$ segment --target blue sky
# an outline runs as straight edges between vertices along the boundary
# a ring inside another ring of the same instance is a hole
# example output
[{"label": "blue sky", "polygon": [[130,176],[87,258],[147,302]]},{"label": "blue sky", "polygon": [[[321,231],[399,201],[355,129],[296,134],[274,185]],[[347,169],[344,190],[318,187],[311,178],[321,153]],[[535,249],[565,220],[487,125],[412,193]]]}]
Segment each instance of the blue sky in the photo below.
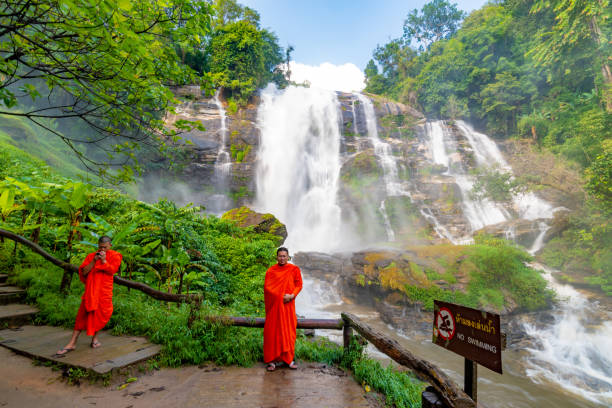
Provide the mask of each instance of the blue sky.
[{"label": "blue sky", "polygon": [[[302,64],[316,66],[326,62],[335,65],[351,63],[363,70],[377,44],[383,44],[394,38],[401,37],[403,23],[408,13],[415,8],[420,10],[427,1],[421,0],[416,1],[384,0],[373,1],[363,0],[237,0],[241,4],[251,7],[260,13],[262,26],[276,33],[282,46],[289,44],[294,46],[293,60]],[[486,0],[463,0],[456,2],[459,8],[469,13],[485,4]]]}]

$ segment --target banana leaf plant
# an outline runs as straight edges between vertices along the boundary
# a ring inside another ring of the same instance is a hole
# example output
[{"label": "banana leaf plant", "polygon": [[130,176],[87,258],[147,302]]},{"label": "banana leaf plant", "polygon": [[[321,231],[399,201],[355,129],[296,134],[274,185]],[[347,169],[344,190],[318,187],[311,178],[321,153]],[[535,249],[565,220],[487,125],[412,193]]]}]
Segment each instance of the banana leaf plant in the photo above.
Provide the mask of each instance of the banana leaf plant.
[{"label": "banana leaf plant", "polygon": [[[17,203],[15,199],[16,195],[16,189],[14,185],[8,184],[4,184],[0,189],[0,218],[2,223],[2,227],[10,230],[14,230],[15,228],[11,226],[8,222],[9,217],[15,212],[20,211],[25,207],[23,204]],[[0,237],[0,242],[4,243],[3,237]]]},{"label": "banana leaf plant", "polygon": [[[49,197],[54,205],[58,215],[63,217],[66,222],[58,229],[66,233],[66,262],[70,262],[73,255],[73,241],[79,230],[79,226],[86,208],[89,193],[92,186],[81,182],[70,182],[63,185],[44,183],[49,189]],[[70,284],[72,277],[72,270],[66,270],[63,275],[60,290],[63,294],[66,292]]]},{"label": "banana leaf plant", "polygon": [[105,235],[112,239],[112,249],[121,253],[123,257],[121,272],[131,280],[134,279],[134,275],[141,271],[149,270],[148,266],[155,262],[155,258],[151,257],[154,250],[160,246],[161,239],[146,239],[138,240],[137,234],[139,225],[135,222],[122,226],[113,226],[102,217],[89,212],[88,216],[89,222],[85,222],[81,223],[84,239],[78,243],[79,248],[84,252],[94,251],[97,247],[98,238]]}]

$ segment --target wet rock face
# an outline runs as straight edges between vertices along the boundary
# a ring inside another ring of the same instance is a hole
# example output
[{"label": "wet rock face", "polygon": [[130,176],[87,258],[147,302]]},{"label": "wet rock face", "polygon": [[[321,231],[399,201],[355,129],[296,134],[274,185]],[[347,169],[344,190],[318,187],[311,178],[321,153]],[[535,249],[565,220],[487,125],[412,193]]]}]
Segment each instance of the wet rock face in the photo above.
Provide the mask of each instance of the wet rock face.
[{"label": "wet rock face", "polygon": [[287,236],[286,226],[271,214],[264,214],[256,212],[247,207],[244,206],[230,210],[223,214],[222,219],[233,221],[240,227],[248,227],[253,226],[255,232],[264,233],[269,233],[279,237],[278,245],[282,245]]},{"label": "wet rock face", "polygon": [[220,100],[226,112],[225,122],[226,128],[223,150],[229,154],[231,165],[228,174],[221,173],[215,167],[224,137],[222,129],[222,118],[219,107],[213,98],[204,96],[197,86],[184,86],[173,90],[178,97],[185,98],[185,102],[176,108],[176,114],[167,114],[165,121],[168,127],[172,128],[174,123],[178,120],[198,121],[206,129],[202,131],[196,129],[181,134],[182,138],[190,143],[185,145],[185,156],[181,159],[183,166],[178,178],[194,191],[209,191],[205,200],[206,207],[211,207],[210,201],[216,199],[213,197],[223,195],[235,205],[242,205],[251,201],[254,196],[255,187],[254,183],[255,169],[254,165],[259,139],[259,131],[256,126],[257,110],[256,102],[233,113],[227,112],[228,108],[226,101]]},{"label": "wet rock face", "polygon": [[475,231],[474,235],[481,234],[485,234],[514,241],[515,242],[524,247],[529,248],[540,233],[538,220],[515,219],[509,221],[487,226],[479,230]]}]

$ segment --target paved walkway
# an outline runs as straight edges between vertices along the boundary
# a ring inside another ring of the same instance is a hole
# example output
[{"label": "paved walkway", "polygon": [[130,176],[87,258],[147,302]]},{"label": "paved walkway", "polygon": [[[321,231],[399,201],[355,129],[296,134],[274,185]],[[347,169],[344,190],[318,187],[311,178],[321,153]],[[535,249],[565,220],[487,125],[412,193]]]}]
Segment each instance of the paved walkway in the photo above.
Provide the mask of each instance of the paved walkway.
[{"label": "paved walkway", "polygon": [[33,366],[31,360],[6,349],[0,348],[0,400],[0,407],[28,407],[37,408],[110,406],[123,408],[156,407],[263,407],[268,408],[279,407],[337,408],[354,407],[382,407],[378,396],[365,392],[351,377],[340,370],[315,363],[302,363],[298,370],[278,369],[274,372],[266,372],[263,364],[249,368],[205,366],[164,369],[147,374],[136,371],[128,375],[139,377],[136,381],[119,390],[126,376],[113,376],[114,383],[106,387],[101,385],[82,382],[80,386],[68,385],[62,378],[62,374],[47,367]]}]

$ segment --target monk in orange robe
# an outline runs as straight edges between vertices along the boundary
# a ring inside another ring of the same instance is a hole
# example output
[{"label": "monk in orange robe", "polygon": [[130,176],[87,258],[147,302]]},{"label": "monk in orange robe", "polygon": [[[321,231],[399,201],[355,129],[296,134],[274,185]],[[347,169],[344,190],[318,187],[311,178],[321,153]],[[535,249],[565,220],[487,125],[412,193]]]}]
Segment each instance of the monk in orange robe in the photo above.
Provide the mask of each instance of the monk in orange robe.
[{"label": "monk in orange robe", "polygon": [[85,330],[88,336],[92,336],[91,347],[98,348],[102,344],[98,341],[97,334],[109,321],[113,311],[112,299],[113,283],[113,276],[119,269],[122,259],[122,255],[115,251],[111,250],[112,245],[110,237],[104,236],[99,239],[97,252],[90,253],[79,268],[79,278],[85,285],[85,290],[77,316],[71,340],[65,347],[57,352],[55,356],[60,356],[76,349],[76,343],[81,331]]},{"label": "monk in orange robe", "polygon": [[300,269],[295,265],[289,263],[289,254],[286,248],[282,247],[277,250],[277,264],[269,268],[266,273],[264,287],[264,296],[266,316],[264,328],[264,361],[267,365],[267,371],[274,371],[277,363],[284,362],[292,369],[297,369],[294,358],[297,322],[294,299],[302,289],[302,281]]}]

